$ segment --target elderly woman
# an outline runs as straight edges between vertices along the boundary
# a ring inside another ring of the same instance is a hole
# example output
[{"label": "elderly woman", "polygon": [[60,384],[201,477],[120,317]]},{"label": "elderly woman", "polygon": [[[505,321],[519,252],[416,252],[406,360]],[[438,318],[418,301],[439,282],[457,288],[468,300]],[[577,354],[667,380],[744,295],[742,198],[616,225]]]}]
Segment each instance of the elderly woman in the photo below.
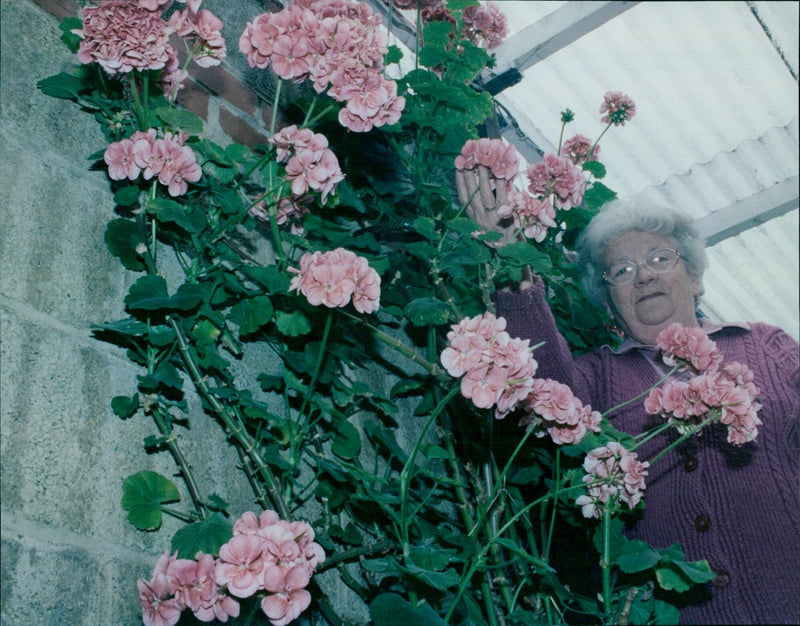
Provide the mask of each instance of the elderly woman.
[{"label": "elderly woman", "polygon": [[[678,541],[689,560],[707,559],[717,577],[699,594],[694,594],[681,611],[681,623],[701,624],[764,623],[800,623],[800,502],[798,498],[798,344],[781,329],[760,323],[713,323],[696,315],[696,302],[702,291],[702,278],[706,263],[704,244],[688,218],[676,212],[614,203],[594,218],[579,240],[578,248],[584,288],[590,299],[603,304],[625,337],[617,349],[606,346],[574,359],[545,301],[545,287],[539,276],[523,282],[518,290],[496,292],[497,315],[505,317],[509,334],[546,344],[535,352],[539,367],[537,376],[553,378],[572,387],[576,396],[601,412],[618,405],[653,386],[667,372],[654,345],[657,334],[673,322],[705,329],[727,360],[741,361],[751,367],[759,393],[761,425],[757,441],[736,448],[727,442],[723,425],[708,427],[649,467],[643,516],[629,530],[629,537],[644,540],[653,547],[666,548]],[[653,426],[660,418],[646,413],[641,402],[629,404],[608,416],[615,428],[636,435]],[[640,459],[648,459],[665,448],[674,434],[665,433],[637,450]]]}]

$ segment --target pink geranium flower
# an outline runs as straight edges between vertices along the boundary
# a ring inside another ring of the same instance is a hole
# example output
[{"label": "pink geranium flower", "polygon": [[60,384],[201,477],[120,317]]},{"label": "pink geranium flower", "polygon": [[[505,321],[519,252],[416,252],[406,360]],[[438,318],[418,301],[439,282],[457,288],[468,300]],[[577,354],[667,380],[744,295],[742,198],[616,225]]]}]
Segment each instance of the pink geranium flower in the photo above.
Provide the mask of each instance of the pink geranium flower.
[{"label": "pink geranium flower", "polygon": [[574,165],[580,165],[586,161],[592,161],[597,160],[600,149],[599,145],[593,145],[590,139],[581,134],[577,134],[563,142],[561,152],[562,156],[566,156]]},{"label": "pink geranium flower", "polygon": [[528,340],[513,338],[504,330],[506,322],[504,318],[497,318],[489,311],[482,315],[465,319],[453,326],[447,336],[449,345],[440,356],[441,363],[452,377],[463,376],[460,387],[463,396],[471,399],[478,408],[490,408],[496,405],[495,418],[502,419],[528,395],[537,365],[531,354]]},{"label": "pink geranium flower", "polygon": [[108,171],[109,177],[113,180],[121,180],[125,179],[134,180],[139,176],[141,169],[137,164],[132,150],[134,142],[129,139],[125,139],[110,144],[104,154],[104,160],[108,167]]},{"label": "pink geranium flower", "polygon": [[479,46],[492,49],[500,45],[509,32],[506,16],[500,10],[498,5],[490,1],[484,4],[467,6],[463,11],[464,29],[462,33],[465,38],[474,40]]},{"label": "pink geranium flower", "polygon": [[685,327],[677,323],[672,323],[660,332],[656,339],[657,345],[662,351],[663,361],[669,366],[679,365],[687,367],[696,372],[713,371],[717,369],[722,360],[722,355],[715,344],[700,327]]},{"label": "pink geranium flower", "polygon": [[574,395],[570,387],[551,379],[533,379],[529,395],[524,399],[523,406],[526,414],[520,421],[520,425],[538,428],[540,437],[546,431],[555,443],[561,445],[579,443],[589,429],[594,432],[600,432],[601,414],[584,405]]},{"label": "pink geranium flower", "polygon": [[169,59],[168,44],[169,31],[158,13],[128,0],[109,0],[97,6],[84,6],[82,28],[73,32],[81,38],[78,51],[78,58],[83,64],[96,62],[110,75],[147,70],[161,70]]},{"label": "pink geranium flower", "polygon": [[219,584],[226,585],[232,595],[242,598],[251,596],[261,585],[261,579],[264,562],[262,555],[262,542],[259,537],[248,535],[236,535],[220,548],[219,560],[215,567],[215,578]]},{"label": "pink geranium flower", "polygon": [[508,193],[506,204],[499,207],[497,213],[498,217],[512,217],[515,225],[527,238],[540,242],[546,238],[550,228],[558,227],[555,218],[555,210],[550,202],[549,198],[540,199],[531,196],[523,191],[516,189]]},{"label": "pink geranium flower", "polygon": [[355,309],[363,313],[370,313],[378,310],[380,293],[380,277],[368,264],[364,258],[342,248],[331,251],[307,253],[300,258],[300,269],[289,268],[295,274],[290,283],[290,290],[296,290],[303,294],[313,306],[317,306],[321,304],[330,308],[345,307],[352,299]]},{"label": "pink geranium flower", "polygon": [[265,68],[270,67],[282,78],[298,82],[309,79],[318,93],[326,92],[334,99],[345,104],[339,115],[340,124],[355,132],[366,132],[374,126],[396,123],[406,101],[397,95],[396,84],[383,77],[383,59],[387,51],[388,38],[379,17],[366,3],[335,0],[293,0],[282,11],[260,15],[247,25],[239,40],[239,48],[246,56],[251,67]]},{"label": "pink geranium flower", "polygon": [[619,502],[626,503],[631,510],[639,503],[646,487],[645,480],[649,463],[639,461],[635,452],[630,452],[617,442],[610,442],[606,445],[594,449],[587,454],[583,466],[586,475],[582,479],[587,491],[576,499],[576,504],[581,507],[583,516],[600,518],[603,507]]},{"label": "pink geranium flower", "polygon": [[527,168],[528,189],[533,195],[546,196],[553,196],[553,204],[556,209],[567,209],[580,205],[585,191],[585,181],[581,169],[576,166],[566,157],[562,157],[552,154],[546,154],[542,160]]},{"label": "pink geranium flower", "polygon": [[474,170],[477,166],[482,165],[488,168],[494,178],[510,181],[519,173],[519,160],[515,147],[499,139],[482,138],[477,140],[468,140],[463,146],[460,154],[455,161],[456,168],[460,170]]},{"label": "pink geranium flower", "polygon": [[190,7],[181,12],[177,11],[172,14],[168,23],[169,27],[187,42],[191,42],[191,56],[200,67],[209,67],[219,65],[226,56],[226,44],[221,32],[224,23],[209,11],[205,9],[198,11]]},{"label": "pink geranium flower", "polygon": [[279,593],[266,596],[261,602],[261,608],[273,626],[284,626],[295,620],[310,604],[311,600],[311,596],[309,592],[304,589],[298,589],[288,593]]},{"label": "pink geranium flower", "polygon": [[603,102],[600,107],[599,112],[604,115],[600,118],[603,123],[619,126],[624,126],[625,122],[630,120],[636,114],[636,107],[634,102],[629,96],[616,91],[608,91],[604,96]]}]

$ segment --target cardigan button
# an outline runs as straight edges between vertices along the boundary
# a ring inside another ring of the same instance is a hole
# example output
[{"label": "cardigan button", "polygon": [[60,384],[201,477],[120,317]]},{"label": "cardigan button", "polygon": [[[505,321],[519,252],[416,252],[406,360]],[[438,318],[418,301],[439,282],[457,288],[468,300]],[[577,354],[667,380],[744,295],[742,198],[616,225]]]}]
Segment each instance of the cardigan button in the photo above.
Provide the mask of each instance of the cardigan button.
[{"label": "cardigan button", "polygon": [[721,588],[726,587],[730,582],[730,577],[729,573],[725,570],[720,568],[712,570],[717,574],[716,578],[712,580],[712,585],[716,587]]},{"label": "cardigan button", "polygon": [[696,517],[694,522],[695,528],[698,532],[705,532],[709,530],[711,523],[709,516],[705,514],[701,514]]},{"label": "cardigan button", "polygon": [[692,472],[698,468],[699,462],[696,456],[692,455],[688,455],[684,457],[683,463],[683,467],[686,472]]}]

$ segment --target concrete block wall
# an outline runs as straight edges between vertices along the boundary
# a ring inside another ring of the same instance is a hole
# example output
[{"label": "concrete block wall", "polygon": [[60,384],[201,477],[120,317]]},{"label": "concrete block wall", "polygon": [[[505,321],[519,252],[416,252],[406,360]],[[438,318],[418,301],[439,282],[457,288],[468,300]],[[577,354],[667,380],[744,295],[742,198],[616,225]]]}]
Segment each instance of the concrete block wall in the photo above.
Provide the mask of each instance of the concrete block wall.
[{"label": "concrete block wall", "polygon": [[[0,5],[0,375],[0,424],[2,573],[0,621],[4,626],[75,625],[97,626],[141,624],[136,578],[146,577],[180,523],[166,517],[160,533],[142,533],[129,524],[120,505],[124,477],[147,468],[172,476],[176,467],[167,453],[148,455],[140,443],[156,429],[147,417],[137,416],[123,422],[111,412],[109,401],[115,395],[133,393],[138,371],[118,348],[92,338],[91,325],[123,318],[123,299],[136,275],[126,271],[106,250],[102,236],[114,206],[105,172],[91,170],[88,155],[106,146],[95,119],[74,104],[44,96],[36,87],[36,81],[69,69],[78,62],[60,40],[59,24],[63,16],[78,16],[76,0],[4,0]],[[229,60],[220,71],[199,71],[181,96],[181,101],[205,120],[209,138],[218,142],[263,143],[271,114],[269,76],[250,70],[236,46],[245,23],[261,12],[281,8],[277,2],[250,0],[207,0],[204,5],[225,21]],[[205,493],[216,492],[232,503],[232,512],[254,509],[253,497],[239,475],[230,476],[237,461],[216,424],[206,418],[192,425],[215,454],[204,454],[196,475]],[[189,397],[195,415],[200,413],[197,398]],[[191,462],[198,450],[184,449]]]}]

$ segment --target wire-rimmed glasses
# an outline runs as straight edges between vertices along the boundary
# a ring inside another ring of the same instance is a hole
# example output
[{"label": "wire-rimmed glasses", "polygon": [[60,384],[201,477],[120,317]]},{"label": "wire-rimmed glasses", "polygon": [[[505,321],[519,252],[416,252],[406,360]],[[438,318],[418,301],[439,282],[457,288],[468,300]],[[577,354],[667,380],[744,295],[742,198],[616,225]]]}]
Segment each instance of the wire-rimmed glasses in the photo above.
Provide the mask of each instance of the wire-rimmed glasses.
[{"label": "wire-rimmed glasses", "polygon": [[[676,265],[681,255],[679,251],[673,248],[659,248],[649,253],[642,263],[648,269],[653,273],[662,274],[671,271]],[[603,279],[608,283],[616,286],[630,283],[636,276],[639,264],[631,260],[623,260],[613,264],[604,271],[602,275]]]}]

